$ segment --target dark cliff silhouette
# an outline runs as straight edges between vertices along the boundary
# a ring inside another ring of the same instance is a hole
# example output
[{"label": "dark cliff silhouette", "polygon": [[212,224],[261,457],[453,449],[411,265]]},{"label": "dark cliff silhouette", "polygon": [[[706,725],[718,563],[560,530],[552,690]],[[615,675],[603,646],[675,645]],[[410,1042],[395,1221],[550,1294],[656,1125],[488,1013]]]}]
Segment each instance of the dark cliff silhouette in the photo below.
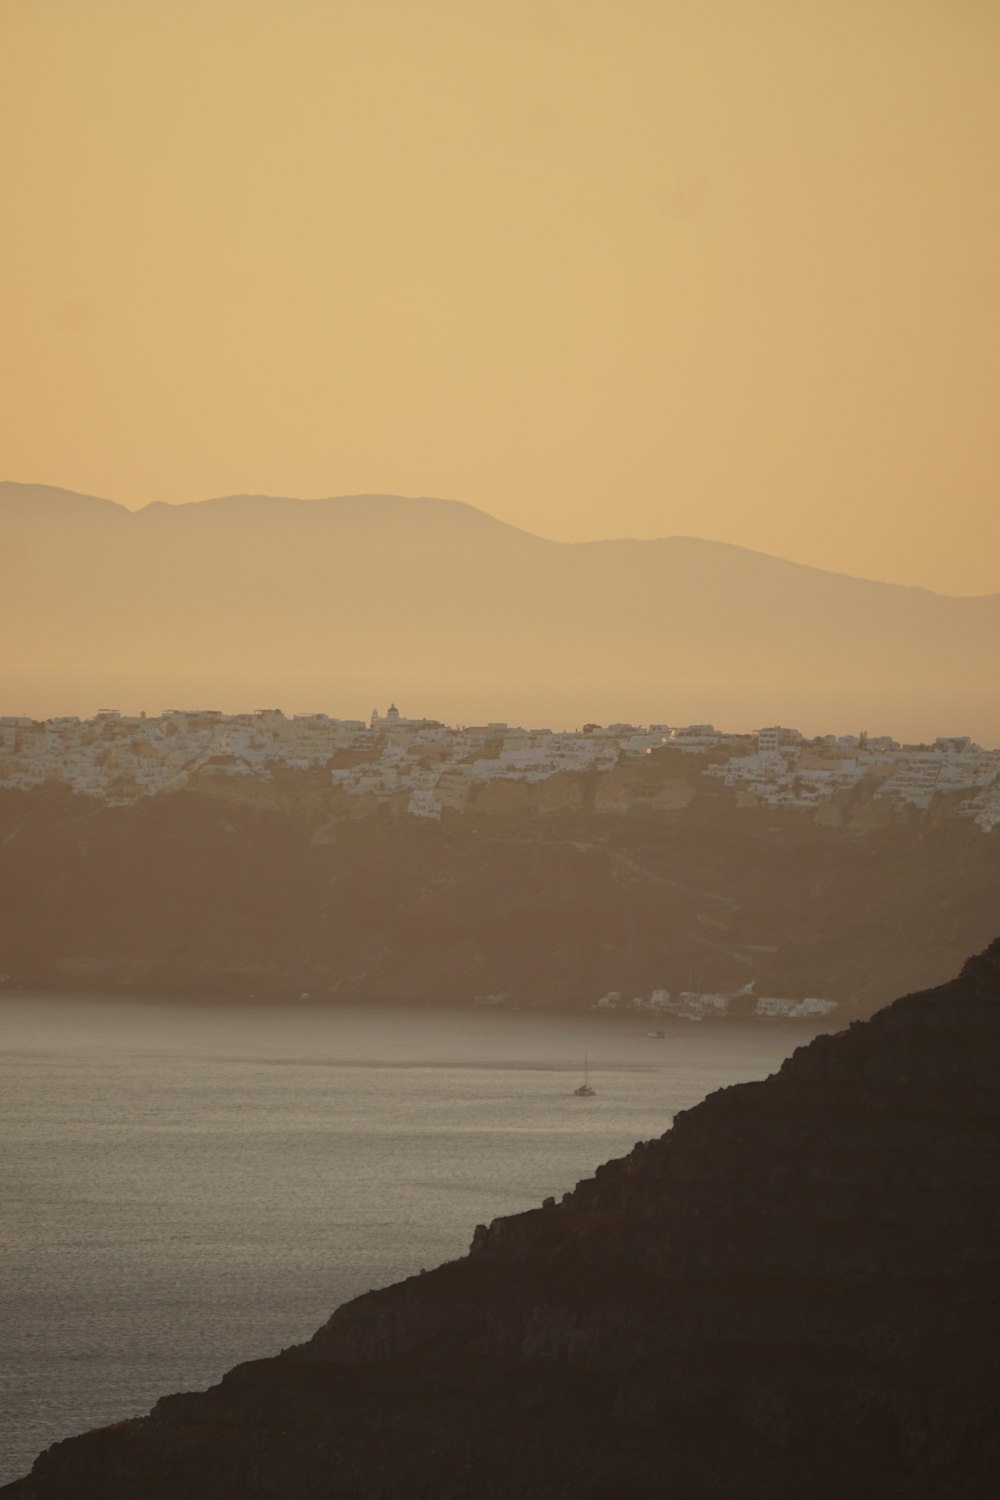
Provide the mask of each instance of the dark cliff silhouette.
[{"label": "dark cliff silhouette", "polygon": [[777,721],[844,733],[865,726],[910,740],[952,732],[1000,743],[1000,712],[982,688],[992,677],[1000,633],[1000,596],[961,599],[839,575],[724,544],[684,537],[563,544],[531,535],[459,502],[371,494],[307,501],[241,495],[179,506],[156,503],[136,512],[103,500],[36,485],[0,484],[0,636],[7,644],[0,679],[5,711],[47,716],[111,704],[131,709],[200,706],[240,709],[267,703],[350,716],[367,715],[372,704],[404,696],[412,711],[455,722],[495,720],[563,726],[594,719],[681,723],[708,719],[736,729]]},{"label": "dark cliff silhouette", "polygon": [[206,1394],[166,1397],[149,1416],[59,1444],[39,1459],[31,1477],[4,1490],[11,1500],[226,1500],[253,1495],[275,1500],[599,1500],[675,1496],[690,1500],[801,1500],[802,1496],[927,1500],[991,1495],[1000,1454],[994,1383],[1000,1261],[1000,946],[998,941],[946,986],[897,1001],[873,1019],[800,1049],[770,1080],[723,1090],[677,1119],[668,1134],[599,1169],[562,1200],[476,1230],[469,1256],[345,1305],[306,1345],[239,1367]]}]

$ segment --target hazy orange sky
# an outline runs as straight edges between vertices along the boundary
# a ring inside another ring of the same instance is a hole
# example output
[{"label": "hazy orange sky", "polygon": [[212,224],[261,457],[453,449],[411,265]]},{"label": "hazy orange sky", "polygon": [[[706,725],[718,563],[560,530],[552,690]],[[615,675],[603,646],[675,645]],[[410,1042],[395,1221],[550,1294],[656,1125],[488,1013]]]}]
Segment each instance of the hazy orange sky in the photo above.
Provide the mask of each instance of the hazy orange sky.
[{"label": "hazy orange sky", "polygon": [[0,0],[3,231],[0,235],[0,477],[65,485],[136,505],[246,490],[307,496],[369,490],[459,497],[534,531],[564,539],[685,533],[729,540],[822,566],[956,592],[1000,591],[1000,3],[983,0]]}]

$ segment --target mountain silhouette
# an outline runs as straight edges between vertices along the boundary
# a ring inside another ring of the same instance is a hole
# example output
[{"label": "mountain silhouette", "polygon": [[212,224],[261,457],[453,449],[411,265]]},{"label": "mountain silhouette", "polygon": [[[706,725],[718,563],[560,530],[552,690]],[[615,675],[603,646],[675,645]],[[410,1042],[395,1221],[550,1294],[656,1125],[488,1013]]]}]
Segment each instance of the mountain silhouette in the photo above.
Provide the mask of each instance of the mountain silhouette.
[{"label": "mountain silhouette", "polygon": [[5,561],[0,628],[8,646],[0,672],[4,711],[35,714],[200,705],[235,710],[268,704],[356,717],[394,697],[407,713],[464,722],[492,719],[565,727],[589,720],[682,723],[707,719],[732,729],[778,720],[813,731],[870,729],[908,739],[965,732],[989,744],[1000,740],[1000,705],[988,691],[1000,635],[1000,595],[960,598],[826,572],[732,545],[688,537],[561,544],[535,536],[461,502],[371,494],[307,501],[259,495],[229,496],[180,506],[157,502],[135,512],[109,501],[44,486],[0,483],[0,553]]}]

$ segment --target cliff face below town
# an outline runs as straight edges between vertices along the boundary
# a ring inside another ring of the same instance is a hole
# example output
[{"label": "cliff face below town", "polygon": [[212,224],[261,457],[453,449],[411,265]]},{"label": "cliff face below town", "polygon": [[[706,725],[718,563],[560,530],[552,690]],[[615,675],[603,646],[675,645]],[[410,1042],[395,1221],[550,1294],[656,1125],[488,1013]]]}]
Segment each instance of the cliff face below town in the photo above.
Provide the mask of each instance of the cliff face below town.
[{"label": "cliff face below town", "polygon": [[927,810],[903,809],[861,790],[843,794],[814,810],[751,807],[686,756],[643,759],[607,774],[562,774],[540,783],[484,784],[465,807],[435,823],[405,815],[405,807],[342,794],[323,772],[201,779],[184,791],[114,807],[49,785],[30,792],[0,791],[0,972],[9,984],[270,998],[339,998],[464,1004],[494,996],[509,1004],[584,1008],[612,989],[629,999],[658,989],[736,990],[755,980],[757,995],[829,997],[848,1015],[869,1014],[897,992],[941,982],[996,932],[1000,834],[983,834],[940,799]]},{"label": "cliff face below town", "polygon": [[991,1495],[1000,1451],[994,1388],[1000,1249],[1000,941],[942,988],[901,999],[871,1020],[798,1050],[770,1080],[723,1090],[677,1119],[669,1133],[602,1167],[559,1202],[477,1229],[468,1257],[344,1305],[307,1345],[237,1368],[207,1393],[167,1397],[148,1416],[57,1445],[39,1459],[31,1477],[4,1491],[14,1500],[231,1500],[250,1495],[276,1500],[595,1500],[675,1496],[690,1500],[801,1500],[802,1496],[927,1500]]}]

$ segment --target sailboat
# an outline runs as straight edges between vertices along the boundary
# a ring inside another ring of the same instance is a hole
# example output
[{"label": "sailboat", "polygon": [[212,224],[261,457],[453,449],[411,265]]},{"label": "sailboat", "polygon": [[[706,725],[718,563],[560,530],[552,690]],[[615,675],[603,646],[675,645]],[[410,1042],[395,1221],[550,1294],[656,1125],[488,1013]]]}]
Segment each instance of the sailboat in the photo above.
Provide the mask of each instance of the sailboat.
[{"label": "sailboat", "polygon": [[584,1080],[582,1084],[574,1090],[574,1095],[580,1097],[591,1097],[595,1095],[596,1091],[593,1087],[589,1085],[589,1079],[587,1055],[585,1053],[584,1076]]}]

